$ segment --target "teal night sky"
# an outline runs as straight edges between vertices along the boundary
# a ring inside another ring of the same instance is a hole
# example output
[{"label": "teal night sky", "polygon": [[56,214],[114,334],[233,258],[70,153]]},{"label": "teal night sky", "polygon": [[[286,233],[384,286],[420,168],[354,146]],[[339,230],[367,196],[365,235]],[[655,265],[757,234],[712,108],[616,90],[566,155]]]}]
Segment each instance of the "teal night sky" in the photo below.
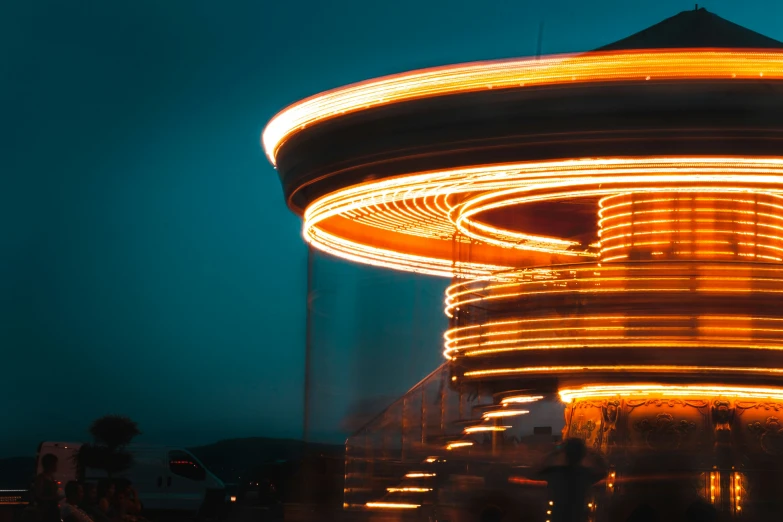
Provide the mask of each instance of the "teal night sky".
[{"label": "teal night sky", "polygon": [[[0,144],[0,394],[3,406],[0,457],[33,453],[40,440],[83,439],[90,420],[106,412],[128,414],[138,421],[147,441],[191,445],[236,436],[301,437],[307,251],[300,235],[300,220],[286,209],[277,177],[258,144],[263,126],[278,110],[302,97],[343,84],[420,67],[535,54],[539,22],[544,21],[544,53],[588,50],[621,38],[694,5],[684,1],[428,1],[367,2],[139,0],[135,2],[12,0],[0,6]],[[446,282],[384,272],[321,259],[316,263],[316,381],[318,413],[313,434],[322,439],[341,440],[347,414],[397,397],[441,362],[442,290]],[[783,39],[783,3],[717,0],[704,6],[714,13],[776,39]]]}]

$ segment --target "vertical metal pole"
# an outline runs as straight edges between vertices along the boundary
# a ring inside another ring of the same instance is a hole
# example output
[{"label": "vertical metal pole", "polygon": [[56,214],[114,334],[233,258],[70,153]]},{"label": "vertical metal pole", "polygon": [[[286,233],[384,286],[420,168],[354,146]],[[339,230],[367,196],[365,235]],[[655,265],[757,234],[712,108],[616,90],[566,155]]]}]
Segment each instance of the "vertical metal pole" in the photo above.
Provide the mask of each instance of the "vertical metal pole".
[{"label": "vertical metal pole", "polygon": [[[497,431],[491,431],[491,441],[492,445],[491,450],[493,457],[497,456],[498,452],[498,438],[499,436]],[[494,418],[492,423],[493,427],[497,428],[500,424],[498,418]]]},{"label": "vertical metal pole", "polygon": [[424,448],[426,447],[427,437],[427,421],[426,398],[426,386],[422,386],[421,395],[421,447]]},{"label": "vertical metal pole", "polygon": [[458,390],[459,394],[458,397],[459,401],[458,412],[458,417],[459,421],[464,419],[463,412],[463,387],[460,383]]},{"label": "vertical metal pole", "polygon": [[447,406],[446,399],[447,401],[446,389],[448,382],[447,380],[449,376],[448,369],[446,366],[441,372],[440,395],[440,422],[438,435],[442,436],[445,435],[446,413]]},{"label": "vertical metal pole", "polygon": [[375,441],[370,439],[369,433],[369,429],[367,427],[364,431],[365,449],[364,457],[365,461],[365,473],[363,477],[363,487],[367,489],[364,490],[369,492],[373,481],[374,467],[374,458],[373,445]]},{"label": "vertical metal pole", "polygon": [[418,352],[419,344],[419,321],[420,317],[419,310],[419,300],[420,282],[417,277],[413,282],[413,297],[411,323],[411,338],[409,346],[410,351],[407,359],[408,363],[406,369],[407,373],[406,378],[408,382],[415,382],[415,356]]},{"label": "vertical metal pole", "polygon": [[303,441],[308,442],[310,435],[310,395],[312,336],[313,321],[312,312],[313,270],[314,256],[313,247],[308,243],[307,272],[306,325],[304,383],[303,426]]},{"label": "vertical metal pole", "polygon": [[536,57],[537,60],[540,59],[542,52],[543,37],[544,29],[544,23],[542,20],[539,25],[539,29],[537,42]]},{"label": "vertical metal pole", "polygon": [[310,457],[309,448],[307,444],[310,440],[310,409],[311,373],[310,369],[311,363],[312,319],[312,304],[313,264],[313,248],[308,244],[306,302],[305,347],[304,374],[302,439],[303,443],[303,458],[300,467],[301,477],[299,481],[300,492],[299,494],[300,502],[307,504],[311,503],[314,497],[314,489],[313,463]]},{"label": "vertical metal pole", "polygon": [[402,407],[401,426],[400,424],[401,434],[401,461],[405,462],[407,455],[406,447],[407,437],[407,430],[408,424],[407,420],[408,402],[408,394],[403,396]]}]

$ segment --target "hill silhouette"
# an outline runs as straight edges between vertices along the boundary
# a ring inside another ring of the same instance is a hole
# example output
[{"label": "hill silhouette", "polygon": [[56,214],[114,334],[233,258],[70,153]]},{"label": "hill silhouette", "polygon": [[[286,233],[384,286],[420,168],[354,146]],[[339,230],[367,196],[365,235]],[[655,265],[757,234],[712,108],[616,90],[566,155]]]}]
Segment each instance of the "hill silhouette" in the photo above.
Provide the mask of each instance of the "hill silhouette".
[{"label": "hill silhouette", "polygon": [[[335,459],[341,459],[344,452],[344,446],[338,445],[307,443],[299,440],[258,437],[227,439],[206,445],[188,448],[205,466],[226,483],[237,483],[242,475],[253,471],[262,465],[278,462],[286,462],[299,463],[308,456],[321,455]],[[35,457],[24,456],[0,459],[0,489],[8,489],[27,488],[35,474]]]},{"label": "hill silhouette", "polygon": [[307,458],[317,455],[341,460],[344,453],[344,446],[327,444],[311,443],[306,443],[300,440],[257,437],[246,438],[228,439],[204,446],[188,448],[208,468],[226,483],[234,483],[239,482],[242,475],[263,465],[281,461],[300,462]]},{"label": "hill silhouette", "polygon": [[0,459],[0,489],[26,489],[30,484],[35,474],[35,457],[24,456],[22,457],[15,457]]}]

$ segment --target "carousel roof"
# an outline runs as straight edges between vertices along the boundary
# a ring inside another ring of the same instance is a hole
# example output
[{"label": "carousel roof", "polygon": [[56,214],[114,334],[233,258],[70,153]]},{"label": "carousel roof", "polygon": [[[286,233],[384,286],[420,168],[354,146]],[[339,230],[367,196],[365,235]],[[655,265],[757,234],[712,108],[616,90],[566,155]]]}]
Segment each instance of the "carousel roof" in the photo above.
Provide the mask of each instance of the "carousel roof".
[{"label": "carousel roof", "polygon": [[702,8],[682,12],[634,34],[599,48],[600,51],[673,48],[783,48],[783,43],[724,19]]}]

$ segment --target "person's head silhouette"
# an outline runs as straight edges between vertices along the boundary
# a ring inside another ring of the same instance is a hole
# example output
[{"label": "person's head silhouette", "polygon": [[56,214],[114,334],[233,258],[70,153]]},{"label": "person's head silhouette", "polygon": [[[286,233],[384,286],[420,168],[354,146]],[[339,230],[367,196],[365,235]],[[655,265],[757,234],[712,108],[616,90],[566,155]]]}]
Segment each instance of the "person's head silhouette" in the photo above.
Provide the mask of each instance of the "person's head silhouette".
[{"label": "person's head silhouette", "polygon": [[481,514],[480,522],[501,522],[504,516],[502,511],[499,507],[495,506],[488,506]]},{"label": "person's head silhouette", "polygon": [[44,473],[49,474],[53,474],[57,472],[58,466],[58,457],[53,454],[49,453],[41,456],[41,466]]},{"label": "person's head silhouette", "polygon": [[657,522],[659,518],[657,511],[648,504],[644,503],[636,507],[632,513],[631,513],[626,522]]},{"label": "person's head silhouette", "polygon": [[70,504],[76,505],[82,502],[83,498],[83,486],[76,481],[69,481],[65,487],[65,493],[66,501]]},{"label": "person's head silhouette", "polygon": [[686,509],[686,520],[694,522],[713,522],[717,520],[718,514],[716,510],[712,505],[702,501],[695,501]]},{"label": "person's head silhouette", "polygon": [[586,453],[586,448],[583,440],[574,438],[570,438],[565,441],[563,448],[567,465],[574,466],[580,464],[584,458]]}]

